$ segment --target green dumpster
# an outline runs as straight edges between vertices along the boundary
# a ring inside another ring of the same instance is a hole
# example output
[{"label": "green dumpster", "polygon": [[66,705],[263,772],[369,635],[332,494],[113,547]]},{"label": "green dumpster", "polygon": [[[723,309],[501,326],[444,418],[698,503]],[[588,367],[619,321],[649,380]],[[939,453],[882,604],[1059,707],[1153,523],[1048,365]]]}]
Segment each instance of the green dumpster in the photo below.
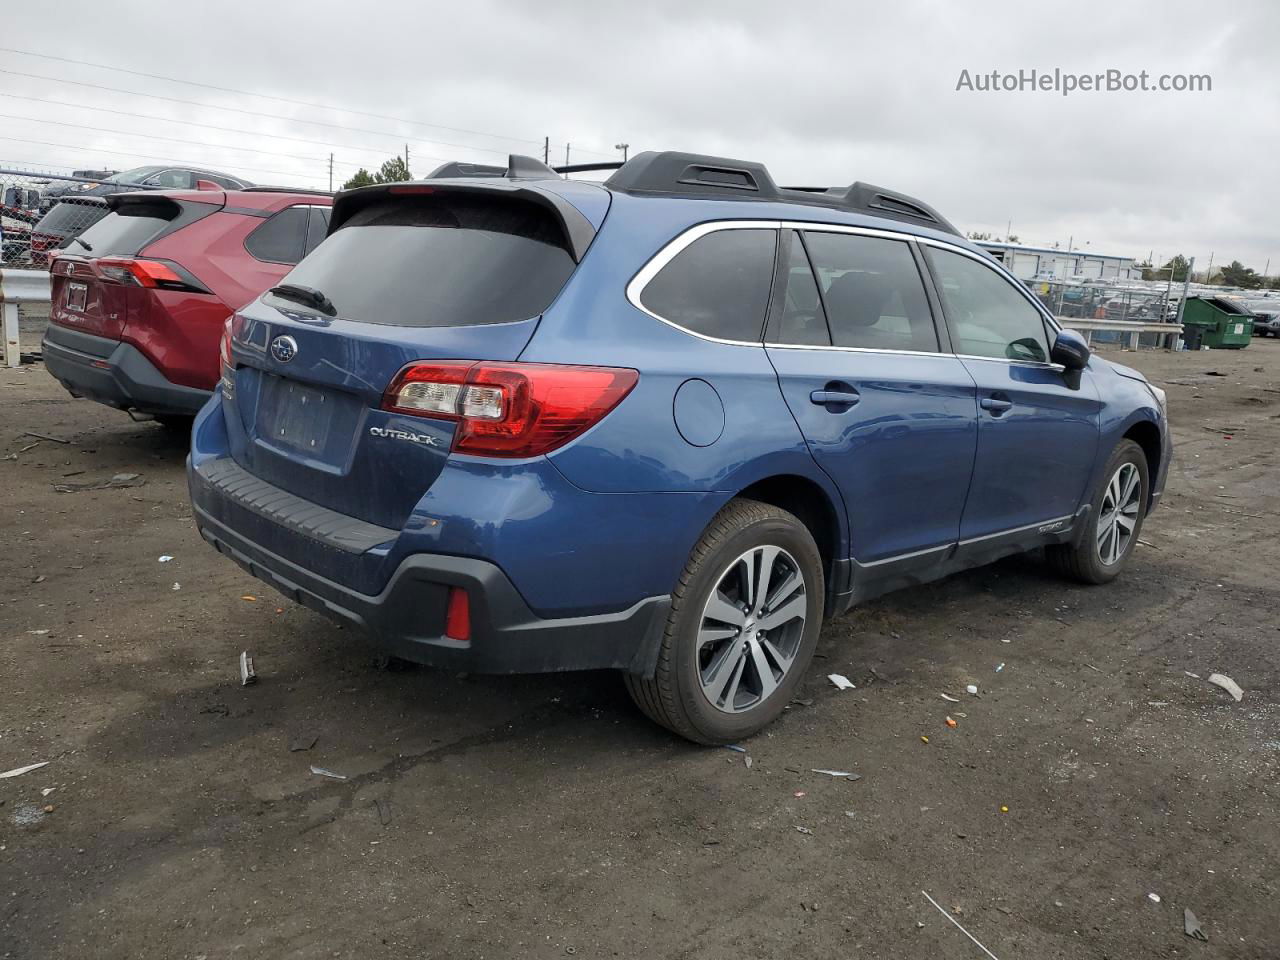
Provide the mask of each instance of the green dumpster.
[{"label": "green dumpster", "polygon": [[1184,328],[1184,337],[1190,344],[1198,335],[1204,345],[1214,349],[1240,349],[1248,346],[1252,338],[1253,314],[1243,305],[1221,297],[1189,297],[1186,302],[1183,314]]}]

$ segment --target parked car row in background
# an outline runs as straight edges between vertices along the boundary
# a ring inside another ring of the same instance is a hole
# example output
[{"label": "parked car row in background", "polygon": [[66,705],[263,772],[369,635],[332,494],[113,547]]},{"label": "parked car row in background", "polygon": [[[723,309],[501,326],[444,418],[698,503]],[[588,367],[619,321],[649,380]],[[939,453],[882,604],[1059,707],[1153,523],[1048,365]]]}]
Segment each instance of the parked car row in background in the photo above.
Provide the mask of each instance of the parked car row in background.
[{"label": "parked car row in background", "polygon": [[[152,417],[185,430],[218,381],[218,342],[229,314],[272,286],[325,237],[332,198],[329,194],[261,187],[234,190],[119,192],[91,201],[102,206],[101,217],[52,259],[52,306],[42,351],[47,369],[72,393],[125,410],[135,417]],[[63,200],[49,216],[74,203]]]},{"label": "parked car row in background", "polygon": [[253,186],[251,182],[239,177],[207,169],[164,165],[151,165],[120,172],[105,170],[80,170],[65,178],[49,179],[40,188],[9,186],[0,199],[0,259],[3,263],[34,267],[48,267],[53,252],[61,248],[104,216],[109,210],[103,199],[117,193],[142,189],[182,189],[233,190]]}]

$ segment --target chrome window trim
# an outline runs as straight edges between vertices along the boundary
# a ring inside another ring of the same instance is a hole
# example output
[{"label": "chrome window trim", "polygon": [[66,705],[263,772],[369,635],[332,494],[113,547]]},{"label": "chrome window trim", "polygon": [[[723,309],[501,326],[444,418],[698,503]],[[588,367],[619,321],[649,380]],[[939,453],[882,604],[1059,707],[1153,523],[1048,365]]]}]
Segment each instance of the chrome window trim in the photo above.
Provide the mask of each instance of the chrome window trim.
[{"label": "chrome window trim", "polygon": [[851,234],[924,244],[966,256],[993,270],[1016,289],[1049,324],[1052,329],[1060,331],[1061,327],[1036,298],[1010,273],[989,257],[940,239],[885,229],[809,221],[730,219],[703,222],[687,228],[658,250],[633,277],[625,288],[626,299],[636,308],[650,317],[693,337],[710,342],[738,346],[845,351],[907,355],[956,357],[1062,369],[1059,365],[989,357],[969,357],[943,351],[920,351],[834,346],[780,344],[719,338],[697,332],[659,315],[644,306],[641,300],[644,287],[673,259],[696,240],[714,232],[733,229],[766,229],[778,231],[784,229]]},{"label": "chrome window trim", "polygon": [[[761,229],[779,231],[782,223],[776,220],[724,220],[704,222],[689,228],[675,237],[653,255],[627,285],[625,292],[628,300],[632,305],[650,317],[693,337],[706,341],[728,345],[756,347],[762,347],[762,342],[719,338],[700,333],[661,316],[644,306],[641,300],[643,291],[650,281],[678,255],[695,241],[706,235],[724,230],[739,229]],[[774,261],[770,261],[770,270],[773,270]]]}]

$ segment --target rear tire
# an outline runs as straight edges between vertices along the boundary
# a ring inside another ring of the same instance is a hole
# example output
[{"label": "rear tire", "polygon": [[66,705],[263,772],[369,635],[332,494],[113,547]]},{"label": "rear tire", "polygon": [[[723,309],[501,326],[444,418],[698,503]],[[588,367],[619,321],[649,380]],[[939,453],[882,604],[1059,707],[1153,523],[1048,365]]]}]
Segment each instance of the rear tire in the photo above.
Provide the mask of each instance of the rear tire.
[{"label": "rear tire", "polygon": [[1045,550],[1050,563],[1063,575],[1088,584],[1102,584],[1114,579],[1125,567],[1136,546],[1145,516],[1149,492],[1149,472],[1146,457],[1141,447],[1131,440],[1123,439],[1114,449],[1103,472],[1099,488],[1094,492],[1087,530],[1083,531],[1074,544],[1051,545]]},{"label": "rear tire", "polygon": [[724,745],[752,735],[771,723],[790,701],[811,660],[821,627],[825,593],[823,562],[812,534],[793,514],[768,504],[741,498],[730,502],[715,516],[695,546],[676,585],[654,676],[648,679],[625,674],[626,686],[637,706],[654,721],[693,742]]},{"label": "rear tire", "polygon": [[176,415],[158,415],[155,419],[158,424],[176,437],[180,435],[190,435],[195,417]]}]

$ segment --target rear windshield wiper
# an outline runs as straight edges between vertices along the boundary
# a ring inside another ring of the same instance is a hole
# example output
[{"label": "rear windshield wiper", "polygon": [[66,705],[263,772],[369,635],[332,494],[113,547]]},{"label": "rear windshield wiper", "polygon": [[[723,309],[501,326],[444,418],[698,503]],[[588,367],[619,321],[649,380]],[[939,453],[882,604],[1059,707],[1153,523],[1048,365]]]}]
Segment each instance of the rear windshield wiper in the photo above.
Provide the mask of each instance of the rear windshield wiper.
[{"label": "rear windshield wiper", "polygon": [[70,238],[71,241],[79,244],[88,252],[92,252],[93,248],[90,244],[79,237],[75,236]]},{"label": "rear windshield wiper", "polygon": [[320,291],[314,288],[298,284],[285,283],[270,288],[269,293],[281,298],[306,305],[330,316],[336,316],[336,309],[331,300]]}]

